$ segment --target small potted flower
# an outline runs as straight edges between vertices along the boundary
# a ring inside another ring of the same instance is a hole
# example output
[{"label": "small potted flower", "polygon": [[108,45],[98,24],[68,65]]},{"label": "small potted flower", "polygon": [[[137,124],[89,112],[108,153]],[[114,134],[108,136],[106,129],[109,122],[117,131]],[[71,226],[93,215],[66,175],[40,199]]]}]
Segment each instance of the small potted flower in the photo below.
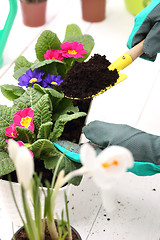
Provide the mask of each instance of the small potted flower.
[{"label": "small potted flower", "polygon": [[[43,218],[41,212],[41,208],[42,208],[40,199],[39,186],[40,180],[38,176],[34,175],[34,165],[33,156],[26,147],[22,146],[20,147],[17,142],[13,140],[9,140],[8,147],[9,154],[15,165],[17,174],[18,180],[21,185],[21,191],[26,221],[24,220],[16,202],[16,198],[11,183],[12,194],[24,226],[25,231],[29,239],[44,239],[46,231],[45,230],[49,231],[50,236],[49,240],[57,240],[66,239],[72,240],[72,231],[75,230],[71,228],[69,222],[69,215],[65,196],[67,222],[62,219],[57,219],[57,229],[54,217],[55,207],[55,201],[59,188],[65,184],[70,179],[76,176],[86,174],[92,176],[94,181],[99,187],[101,191],[102,202],[107,211],[112,211],[114,208],[114,199],[112,199],[112,187],[119,178],[125,173],[127,169],[133,167],[133,157],[130,151],[124,147],[116,146],[111,146],[103,150],[97,157],[95,150],[88,143],[83,145],[80,150],[80,155],[83,166],[79,169],[71,172],[68,175],[64,176],[64,169],[59,174],[57,180],[55,180],[55,174],[53,177],[52,185],[47,187],[47,192],[43,191],[45,196],[44,211]],[[26,193],[30,193],[33,204],[34,216],[32,218],[32,214]],[[79,235],[78,235],[77,239],[81,239]],[[21,234],[19,230],[17,234]],[[14,239],[19,239],[14,236]]]}]

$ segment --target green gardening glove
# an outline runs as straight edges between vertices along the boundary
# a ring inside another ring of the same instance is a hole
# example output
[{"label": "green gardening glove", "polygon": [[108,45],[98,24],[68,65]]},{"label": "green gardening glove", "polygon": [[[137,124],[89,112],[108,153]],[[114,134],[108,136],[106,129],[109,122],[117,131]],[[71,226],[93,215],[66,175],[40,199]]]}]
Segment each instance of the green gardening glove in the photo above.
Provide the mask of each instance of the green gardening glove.
[{"label": "green gardening glove", "polygon": [[129,49],[133,47],[137,44],[143,40],[144,40],[143,48],[144,52],[145,53],[140,56],[143,58],[148,60],[155,61],[158,52],[160,52],[160,0],[152,0],[152,2],[144,9],[139,13],[136,15],[135,19],[135,23],[131,33],[128,40],[127,45]]},{"label": "green gardening glove", "polygon": [[86,137],[90,142],[99,146],[103,149],[111,145],[117,145],[122,146],[128,149],[132,152],[135,162],[133,168],[128,170],[128,171],[140,176],[146,176],[153,175],[160,172],[160,136],[152,135],[127,125],[121,124],[116,124],[108,123],[100,121],[93,121],[83,128],[82,130]]}]

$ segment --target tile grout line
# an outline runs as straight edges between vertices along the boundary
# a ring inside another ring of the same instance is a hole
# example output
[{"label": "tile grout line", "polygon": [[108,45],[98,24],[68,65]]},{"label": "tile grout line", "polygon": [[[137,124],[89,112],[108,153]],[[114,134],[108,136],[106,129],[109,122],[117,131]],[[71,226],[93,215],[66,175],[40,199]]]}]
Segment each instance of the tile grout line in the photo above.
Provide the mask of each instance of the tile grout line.
[{"label": "tile grout line", "polygon": [[152,86],[148,94],[145,102],[142,109],[136,122],[135,127],[136,127],[141,118],[143,111],[144,111],[147,104],[150,98],[150,95],[152,91],[153,90],[155,85],[158,80],[158,75],[159,77],[160,70],[159,70],[156,75],[155,81],[154,81]]},{"label": "tile grout line", "polygon": [[94,220],[92,224],[89,232],[86,238],[86,240],[88,240],[89,237],[94,225],[97,218],[102,207],[102,204],[101,204],[99,209]]}]

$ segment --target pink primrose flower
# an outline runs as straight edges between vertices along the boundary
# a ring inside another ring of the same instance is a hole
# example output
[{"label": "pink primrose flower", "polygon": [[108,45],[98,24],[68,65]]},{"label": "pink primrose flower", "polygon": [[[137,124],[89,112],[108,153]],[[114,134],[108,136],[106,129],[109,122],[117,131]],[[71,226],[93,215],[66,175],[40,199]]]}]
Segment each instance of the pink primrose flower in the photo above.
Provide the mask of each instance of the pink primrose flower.
[{"label": "pink primrose flower", "polygon": [[11,124],[10,126],[6,128],[6,136],[10,137],[14,139],[14,138],[18,138],[17,137],[16,125],[15,124]]},{"label": "pink primrose flower", "polygon": [[87,53],[87,51],[83,48],[83,44],[81,43],[79,43],[75,41],[76,42],[65,42],[62,44],[61,45],[61,49],[63,50],[62,55],[63,57],[68,58],[72,57],[77,58],[84,58],[86,57],[82,55]]},{"label": "pink primrose flower", "polygon": [[61,61],[65,58],[62,56],[62,50],[57,50],[51,49],[53,50],[47,50],[45,54],[44,55],[45,60],[54,59]]},{"label": "pink primrose flower", "polygon": [[34,126],[33,121],[34,111],[30,108],[26,108],[22,110],[20,110],[14,114],[13,121],[16,126],[24,127],[30,129],[33,133],[34,129]]}]

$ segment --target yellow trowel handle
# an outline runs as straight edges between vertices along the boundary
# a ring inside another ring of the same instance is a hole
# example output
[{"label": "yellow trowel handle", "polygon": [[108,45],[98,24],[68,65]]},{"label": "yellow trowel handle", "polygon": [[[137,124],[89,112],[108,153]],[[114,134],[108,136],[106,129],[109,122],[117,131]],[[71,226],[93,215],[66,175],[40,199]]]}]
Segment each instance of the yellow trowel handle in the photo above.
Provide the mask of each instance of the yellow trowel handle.
[{"label": "yellow trowel handle", "polygon": [[117,59],[108,67],[110,71],[111,70],[117,69],[119,71],[123,69],[132,63],[133,61],[144,53],[143,48],[143,44],[144,40],[142,41],[132,48],[122,55]]}]

